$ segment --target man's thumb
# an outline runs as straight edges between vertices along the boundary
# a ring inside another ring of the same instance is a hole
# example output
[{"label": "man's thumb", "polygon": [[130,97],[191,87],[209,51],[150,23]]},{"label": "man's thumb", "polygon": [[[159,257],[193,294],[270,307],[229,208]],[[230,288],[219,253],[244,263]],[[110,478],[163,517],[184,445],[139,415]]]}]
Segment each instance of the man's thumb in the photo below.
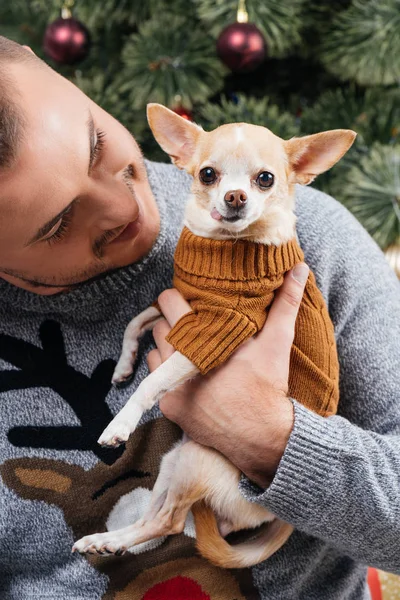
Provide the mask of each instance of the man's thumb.
[{"label": "man's thumb", "polygon": [[296,315],[300,305],[304,290],[309,274],[309,267],[304,263],[298,263],[287,275],[282,286],[281,287],[280,292],[282,299],[291,305],[296,309]]},{"label": "man's thumb", "polygon": [[289,272],[285,276],[284,282],[278,291],[270,308],[266,324],[258,336],[268,344],[274,344],[276,351],[289,356],[291,346],[294,338],[295,324],[299,308],[302,298],[309,271],[308,266],[304,263],[299,263]]},{"label": "man's thumb", "polygon": [[294,324],[302,298],[306,282],[308,278],[309,270],[308,266],[304,263],[298,263],[290,272],[286,274],[284,281],[274,301],[270,312],[274,310],[278,310],[281,317],[285,319],[292,318]]}]

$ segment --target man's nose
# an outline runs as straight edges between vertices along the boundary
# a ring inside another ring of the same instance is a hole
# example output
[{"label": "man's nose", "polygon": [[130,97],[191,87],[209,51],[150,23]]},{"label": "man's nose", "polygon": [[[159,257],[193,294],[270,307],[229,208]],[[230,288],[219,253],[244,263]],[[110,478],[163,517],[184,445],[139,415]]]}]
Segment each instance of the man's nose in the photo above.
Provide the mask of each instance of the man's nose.
[{"label": "man's nose", "polygon": [[139,209],[137,202],[135,198],[128,187],[121,182],[116,183],[114,180],[107,180],[97,184],[92,191],[91,198],[91,208],[93,218],[97,227],[104,230],[112,230],[127,224],[138,217]]},{"label": "man's nose", "polygon": [[229,207],[236,208],[240,208],[247,203],[247,195],[243,190],[239,189],[237,190],[233,190],[229,191],[225,194],[224,199],[226,203]]}]

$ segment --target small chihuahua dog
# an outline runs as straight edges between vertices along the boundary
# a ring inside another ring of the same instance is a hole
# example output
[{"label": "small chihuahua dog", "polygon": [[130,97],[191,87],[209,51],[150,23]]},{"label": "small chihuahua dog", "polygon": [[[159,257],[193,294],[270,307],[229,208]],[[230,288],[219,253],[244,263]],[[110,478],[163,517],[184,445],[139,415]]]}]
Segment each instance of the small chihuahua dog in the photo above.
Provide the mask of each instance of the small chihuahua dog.
[{"label": "small chihuahua dog", "polygon": [[[349,130],[334,130],[284,141],[266,128],[242,123],[224,125],[209,133],[160,105],[149,103],[147,113],[150,126],[157,141],[176,165],[193,176],[193,183],[185,213],[184,224],[194,235],[215,240],[247,239],[258,244],[279,246],[295,239],[294,188],[295,183],[309,184],[316,176],[332,167],[352,145],[356,134]],[[124,529],[86,536],[74,544],[73,551],[107,554],[114,553],[121,554],[131,547],[154,538],[183,531],[188,513],[192,508],[195,519],[197,546],[201,554],[217,565],[226,568],[249,567],[266,559],[281,547],[293,531],[292,526],[281,521],[263,507],[245,500],[238,489],[241,472],[217,451],[199,445],[184,435],[182,441],[163,457],[148,512],[139,521]],[[199,374],[199,369],[185,356],[177,351],[146,378],[102,434],[98,443],[109,446],[116,446],[126,441],[138,424],[144,412],[149,409],[166,393]],[[151,306],[132,320],[125,331],[122,353],[113,376],[114,384],[127,380],[132,372],[140,337],[162,317],[158,308]],[[223,538],[230,532],[260,527],[259,535],[236,545],[231,545]]]}]

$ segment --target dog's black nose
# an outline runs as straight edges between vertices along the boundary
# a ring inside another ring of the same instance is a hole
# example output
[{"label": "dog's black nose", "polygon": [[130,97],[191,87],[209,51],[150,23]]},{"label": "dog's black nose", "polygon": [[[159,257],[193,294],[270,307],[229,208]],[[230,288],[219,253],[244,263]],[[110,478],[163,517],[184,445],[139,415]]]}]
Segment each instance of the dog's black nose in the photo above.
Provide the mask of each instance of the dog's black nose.
[{"label": "dog's black nose", "polygon": [[232,190],[227,192],[224,197],[225,201],[229,207],[239,208],[246,204],[247,200],[247,196],[244,191],[239,189],[240,190]]}]

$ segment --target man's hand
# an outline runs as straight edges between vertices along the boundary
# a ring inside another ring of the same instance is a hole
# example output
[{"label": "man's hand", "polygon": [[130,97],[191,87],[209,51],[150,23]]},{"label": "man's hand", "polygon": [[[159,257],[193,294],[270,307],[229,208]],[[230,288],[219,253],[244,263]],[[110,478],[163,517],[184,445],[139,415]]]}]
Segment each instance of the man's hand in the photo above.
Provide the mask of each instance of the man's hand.
[{"label": "man's hand", "polygon": [[[223,454],[255,483],[265,488],[271,483],[289,438],[294,423],[293,406],[287,395],[291,346],[294,338],[295,323],[308,274],[308,266],[302,263],[288,273],[271,306],[265,325],[256,337],[249,340],[238,349],[225,364],[165,395],[160,402],[161,411],[169,419],[175,422],[195,441],[214,448]],[[175,288],[161,293],[159,303],[165,318],[156,324],[153,333],[157,348],[149,353],[147,358],[150,370],[154,370],[174,352],[173,348],[164,338],[181,316],[192,309]]]}]

